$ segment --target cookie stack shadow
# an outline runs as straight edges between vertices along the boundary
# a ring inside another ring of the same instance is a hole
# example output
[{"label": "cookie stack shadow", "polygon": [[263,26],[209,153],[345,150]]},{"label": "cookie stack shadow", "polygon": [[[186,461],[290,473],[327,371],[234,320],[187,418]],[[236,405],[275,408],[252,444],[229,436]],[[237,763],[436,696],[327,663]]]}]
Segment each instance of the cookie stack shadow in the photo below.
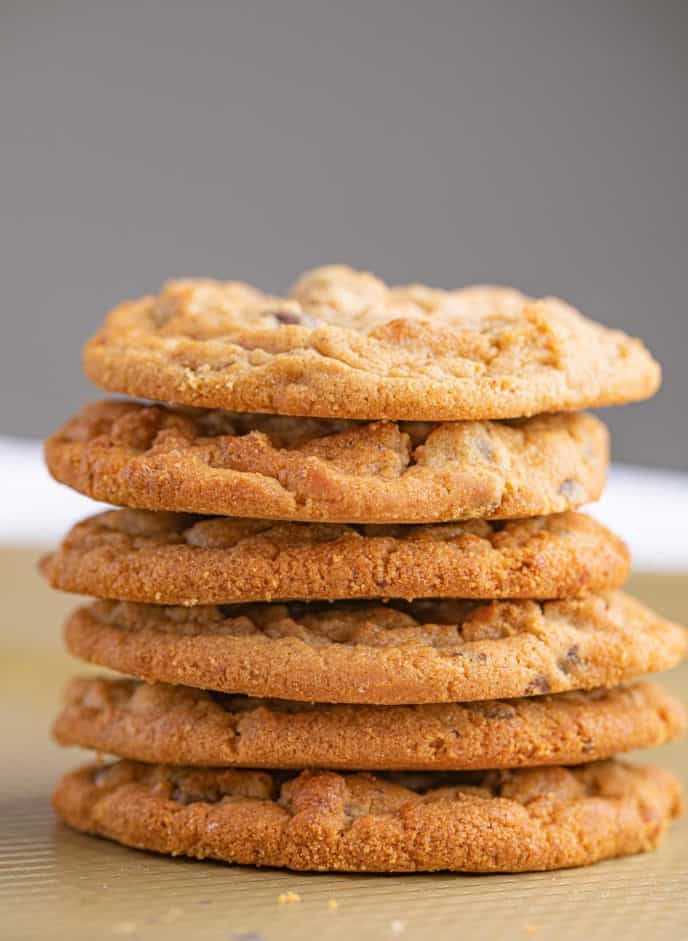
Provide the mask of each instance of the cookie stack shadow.
[{"label": "cookie stack shadow", "polygon": [[66,775],[54,794],[54,809],[70,826],[146,850],[301,870],[514,872],[575,866],[654,848],[681,807],[680,785],[670,772],[616,758],[621,752],[663,744],[684,730],[685,709],[645,675],[675,666],[686,653],[687,633],[620,591],[631,564],[622,540],[576,508],[599,497],[605,482],[609,447],[604,424],[581,409],[647,398],[659,385],[659,368],[640,342],[592,323],[555,298],[534,301],[506,288],[471,288],[450,293],[418,286],[389,288],[371,275],[331,266],[305,275],[286,298],[272,297],[239,282],[173,281],[159,295],[119,306],[85,348],[88,377],[108,391],[166,403],[114,400],[90,404],[46,442],[46,459],[54,478],[81,492],[121,507],[79,522],[41,568],[53,587],[98,598],[70,615],[65,631],[66,647],[78,658],[119,673],[73,679],[53,731],[58,741],[114,756]]}]

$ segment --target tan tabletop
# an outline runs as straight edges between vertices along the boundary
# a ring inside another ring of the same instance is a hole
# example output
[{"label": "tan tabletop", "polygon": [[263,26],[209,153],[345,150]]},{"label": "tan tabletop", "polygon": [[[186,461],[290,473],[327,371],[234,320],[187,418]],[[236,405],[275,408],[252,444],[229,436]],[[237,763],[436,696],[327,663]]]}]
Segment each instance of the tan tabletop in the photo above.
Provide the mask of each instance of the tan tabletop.
[{"label": "tan tabletop", "polygon": [[[0,693],[3,730],[3,762],[0,777],[0,937],[5,941],[39,938],[89,939],[116,938],[204,941],[287,941],[297,939],[460,939],[612,939],[688,938],[688,823],[677,824],[659,852],[577,870],[518,876],[352,876],[304,875],[158,857],[74,833],[53,819],[48,798],[58,773],[89,758],[76,750],[60,750],[49,740],[48,729],[66,676],[86,669],[60,651],[60,621],[75,599],[49,592],[33,572],[36,552],[4,550],[0,553]],[[673,576],[636,576],[629,589],[670,616],[688,623],[688,578]],[[656,751],[650,759],[688,776],[688,745],[681,743]],[[679,695],[688,684],[688,666],[665,676],[665,685]],[[280,905],[279,894],[296,892],[302,901]]]}]

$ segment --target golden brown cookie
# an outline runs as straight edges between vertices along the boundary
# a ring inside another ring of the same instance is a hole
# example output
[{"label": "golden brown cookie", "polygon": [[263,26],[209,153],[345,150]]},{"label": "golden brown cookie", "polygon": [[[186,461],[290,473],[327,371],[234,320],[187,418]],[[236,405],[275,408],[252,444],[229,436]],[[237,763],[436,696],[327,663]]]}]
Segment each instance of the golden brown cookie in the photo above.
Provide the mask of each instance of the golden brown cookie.
[{"label": "golden brown cookie", "polygon": [[478,286],[450,292],[421,286],[389,287],[372,275],[333,265],[305,274],[286,298],[270,296],[244,283],[203,280],[170,281],[159,295],[119,305],[84,350],[86,375],[109,391],[193,406],[335,418],[426,420],[433,421],[517,418],[545,412],[566,411],[638,400],[654,394],[660,382],[660,368],[640,341],[592,322],[557,298],[532,299],[508,288]]},{"label": "golden brown cookie", "polygon": [[458,770],[511,768],[558,764],[570,765],[609,757],[627,750],[659,746],[685,731],[686,709],[658,686],[647,682],[615,688],[509,700],[405,706],[327,705],[257,699],[163,684],[146,684],[136,680],[82,677],[72,680],[66,690],[64,707],[54,726],[54,735],[62,745],[78,745],[102,753],[145,762],[200,766],[232,766],[256,768],[328,768],[350,770]]},{"label": "golden brown cookie", "polygon": [[674,775],[662,769],[610,760],[569,769],[559,767],[450,774],[408,773],[342,775],[331,771],[306,771],[296,776],[258,771],[178,768],[122,761],[111,765],[90,765],[65,776],[53,796],[53,808],[72,827],[141,849],[247,865],[270,866],[301,870],[380,872],[438,871],[499,872],[535,871],[578,866],[656,848],[672,819],[681,813],[681,788]]},{"label": "golden brown cookie", "polygon": [[484,603],[445,600],[389,604],[359,602],[183,608],[101,601],[75,611],[67,621],[65,635],[68,648],[77,657],[142,679],[263,697],[315,702],[344,702],[388,705],[431,702],[455,702],[526,696],[614,685],[636,676],[672,667],[686,654],[688,631],[657,616],[635,600],[619,592],[560,602],[517,601]]},{"label": "golden brown cookie", "polygon": [[592,518],[574,513],[501,523],[476,520],[420,526],[364,526],[278,522],[217,517],[199,517],[151,511],[121,510],[102,513],[76,524],[58,551],[42,560],[42,570],[54,588],[111,599],[177,605],[218,604],[267,600],[322,600],[381,597],[544,598],[562,598],[621,586],[629,573],[630,558],[624,543]]},{"label": "golden brown cookie", "polygon": [[371,424],[173,409],[128,402],[99,402],[86,407],[46,443],[46,460],[54,478],[96,499],[135,508],[259,518],[331,522],[434,522],[472,518],[520,518],[561,512],[597,498],[603,488],[608,462],[608,434],[602,422],[588,414],[548,415],[511,423],[459,422],[441,424],[380,422]]}]

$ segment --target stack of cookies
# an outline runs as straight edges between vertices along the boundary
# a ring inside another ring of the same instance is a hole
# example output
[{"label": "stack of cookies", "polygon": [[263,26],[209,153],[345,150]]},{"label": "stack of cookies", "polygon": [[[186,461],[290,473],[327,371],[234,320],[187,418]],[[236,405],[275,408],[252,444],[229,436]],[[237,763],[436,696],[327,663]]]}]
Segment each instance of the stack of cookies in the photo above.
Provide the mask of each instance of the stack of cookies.
[{"label": "stack of cookies", "polygon": [[242,283],[193,280],[170,282],[160,294],[117,307],[85,349],[86,374],[100,387],[165,404],[118,400],[90,404],[46,443],[47,464],[56,479],[96,499],[123,506],[79,523],[42,567],[52,586],[100,599],[74,612],[66,626],[66,646],[77,658],[125,674],[73,679],[54,730],[58,741],[118,757],[66,775],[54,795],[55,810],[69,825],[128,845],[166,853],[301,870],[514,872],[574,866],[654,848],[680,808],[680,786],[669,772],[612,757],[673,739],[686,723],[683,707],[643,675],[674,666],[686,654],[688,633],[619,591],[629,571],[628,551],[615,535],[575,509],[601,494],[608,463],[608,433],[599,419],[579,410],[646,398],[659,387],[660,369],[640,342],[593,323],[558,299],[533,300],[511,289],[480,287],[448,292],[420,286],[390,287],[371,275],[331,266],[304,275],[287,297],[275,297]]}]

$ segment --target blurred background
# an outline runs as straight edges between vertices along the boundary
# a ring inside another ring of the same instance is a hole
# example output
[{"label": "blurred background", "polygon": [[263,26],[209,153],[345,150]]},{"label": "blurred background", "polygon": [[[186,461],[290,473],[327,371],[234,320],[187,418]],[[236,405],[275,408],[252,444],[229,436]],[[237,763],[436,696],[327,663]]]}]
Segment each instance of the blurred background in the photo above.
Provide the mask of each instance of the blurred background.
[{"label": "blurred background", "polygon": [[337,260],[368,268],[395,282],[423,281],[450,288],[474,281],[506,282],[536,295],[557,292],[596,318],[643,336],[665,365],[665,387],[654,402],[609,413],[617,459],[658,466],[687,467],[688,319],[686,300],[688,9],[682,0],[621,0],[564,2],[420,0],[254,0],[242,2],[9,2],[0,3],[0,97],[2,116],[3,209],[0,224],[4,332],[0,432],[43,436],[94,391],[80,376],[79,349],[110,305],[155,290],[169,276],[198,275],[245,279],[282,292],[303,268]]},{"label": "blurred background", "polygon": [[[532,294],[560,294],[594,318],[642,336],[665,366],[664,388],[652,402],[607,412],[617,462],[679,471],[687,469],[688,327],[686,292],[688,9],[682,0],[580,0],[576,3],[493,0],[309,0],[229,2],[154,0],[105,4],[86,0],[0,1],[0,93],[3,187],[0,240],[3,275],[0,418],[5,475],[17,460],[23,487],[36,469],[36,448],[28,471],[14,436],[39,438],[54,428],[85,399],[100,395],[80,375],[80,346],[116,301],[156,290],[170,276],[199,275],[245,279],[280,293],[302,269],[335,260],[371,269],[393,282],[422,281],[450,288],[477,281],[511,283]],[[677,507],[676,473],[656,479],[670,509]],[[633,495],[643,473],[628,485],[632,513],[657,506]]]}]

